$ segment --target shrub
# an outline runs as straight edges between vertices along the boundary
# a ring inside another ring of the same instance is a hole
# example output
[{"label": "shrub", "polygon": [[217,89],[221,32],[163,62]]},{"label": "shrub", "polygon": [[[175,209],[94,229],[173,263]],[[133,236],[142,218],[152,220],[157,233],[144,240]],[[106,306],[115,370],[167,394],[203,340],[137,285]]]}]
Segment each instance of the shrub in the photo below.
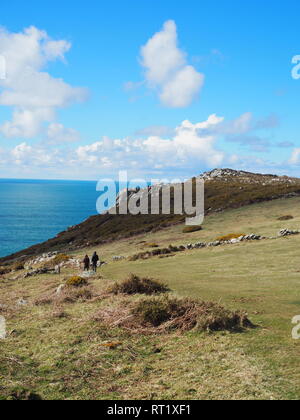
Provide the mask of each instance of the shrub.
[{"label": "shrub", "polygon": [[158,244],[154,243],[145,243],[144,242],[143,247],[147,248],[145,247],[150,248],[158,248],[159,246]]},{"label": "shrub", "polygon": [[249,320],[246,313],[240,312],[233,312],[215,303],[198,301],[197,300],[168,298],[156,298],[140,301],[132,310],[132,314],[136,316],[142,324],[149,324],[154,327],[161,327],[168,330],[175,329],[179,329],[183,331],[188,331],[194,329],[201,331],[237,331],[247,327],[252,327],[253,325]]},{"label": "shrub", "polygon": [[222,236],[218,238],[217,237],[217,241],[223,242],[228,241],[234,239],[236,239],[242,236],[246,236],[246,234],[242,233],[233,233],[229,234]]},{"label": "shrub", "polygon": [[169,320],[170,320],[172,316],[179,313],[180,308],[177,300],[172,300],[168,299],[160,299],[144,300],[140,302],[133,308],[132,313],[138,317],[142,323],[148,323],[155,327],[157,327]]},{"label": "shrub", "polygon": [[24,266],[22,263],[16,263],[15,265],[14,263],[13,270],[15,271],[19,271],[24,270],[25,267]]},{"label": "shrub", "polygon": [[128,279],[119,284],[115,284],[109,291],[114,294],[125,294],[129,295],[140,294],[151,295],[168,292],[169,290],[167,286],[157,281],[147,278],[141,278],[133,274],[128,278]]},{"label": "shrub", "polygon": [[55,268],[56,266],[69,261],[71,257],[65,254],[58,254],[52,259],[46,262],[42,265],[45,268]]},{"label": "shrub", "polygon": [[40,396],[34,392],[31,391],[26,389],[20,388],[19,388],[10,392],[9,395],[6,396],[6,400],[17,401],[21,401],[19,400],[26,401],[38,401],[42,400],[41,396]]},{"label": "shrub", "polygon": [[187,249],[183,246],[176,247],[176,246],[171,245],[167,248],[160,248],[145,252],[136,254],[130,257],[129,256],[129,261],[136,261],[141,259],[143,260],[148,259],[152,257],[157,256],[172,254],[175,252],[181,252],[186,250]]},{"label": "shrub", "polygon": [[10,273],[11,271],[11,269],[7,268],[0,267],[0,275],[4,275]]},{"label": "shrub", "polygon": [[288,216],[282,216],[277,219],[280,221],[286,221],[294,219],[294,217],[290,215],[286,215]]},{"label": "shrub", "polygon": [[202,230],[202,226],[185,226],[187,227],[183,228],[183,233],[190,233],[197,232]]},{"label": "shrub", "polygon": [[86,279],[79,276],[71,276],[66,282],[66,286],[71,287],[82,287],[87,285],[88,283],[88,281]]},{"label": "shrub", "polygon": [[82,287],[77,289],[72,289],[68,288],[62,292],[62,294],[58,296],[57,301],[57,303],[69,303],[84,302],[89,300],[93,298],[93,294],[91,290],[86,287]]}]

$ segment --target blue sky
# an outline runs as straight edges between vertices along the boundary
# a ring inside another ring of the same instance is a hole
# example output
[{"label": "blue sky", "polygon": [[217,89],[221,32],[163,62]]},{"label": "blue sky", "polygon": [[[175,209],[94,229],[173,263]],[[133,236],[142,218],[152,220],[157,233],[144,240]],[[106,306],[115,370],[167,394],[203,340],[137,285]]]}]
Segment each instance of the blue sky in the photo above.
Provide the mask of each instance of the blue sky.
[{"label": "blue sky", "polygon": [[300,176],[299,102],[300,94],[300,81],[292,78],[292,57],[300,54],[299,28],[298,19],[300,6],[298,1],[261,1],[219,0],[213,2],[194,0],[179,1],[157,0],[140,1],[133,0],[69,2],[29,0],[25,2],[16,0],[12,3],[4,2],[1,6],[0,54],[6,58],[6,80],[0,80],[0,177],[94,179],[105,176],[116,177],[118,169],[128,169],[131,174],[152,177],[190,176],[217,166]]}]

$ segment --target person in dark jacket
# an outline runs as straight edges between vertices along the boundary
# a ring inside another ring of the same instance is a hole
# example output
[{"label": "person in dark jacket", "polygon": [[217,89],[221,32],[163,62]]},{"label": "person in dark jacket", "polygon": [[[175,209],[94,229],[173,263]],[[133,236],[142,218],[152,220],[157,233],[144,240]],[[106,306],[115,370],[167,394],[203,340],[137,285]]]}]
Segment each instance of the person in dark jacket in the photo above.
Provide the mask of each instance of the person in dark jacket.
[{"label": "person in dark jacket", "polygon": [[96,274],[97,271],[97,268],[99,260],[99,257],[95,251],[92,257],[92,266],[93,270]]},{"label": "person in dark jacket", "polygon": [[83,261],[84,267],[84,271],[89,271],[90,269],[90,260],[88,256],[89,255],[86,255]]}]

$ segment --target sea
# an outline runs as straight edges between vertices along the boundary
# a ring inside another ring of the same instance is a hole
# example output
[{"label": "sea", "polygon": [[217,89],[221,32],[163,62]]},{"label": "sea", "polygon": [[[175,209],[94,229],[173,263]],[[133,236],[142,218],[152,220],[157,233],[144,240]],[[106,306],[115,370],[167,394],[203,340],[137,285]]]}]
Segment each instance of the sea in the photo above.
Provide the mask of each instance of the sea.
[{"label": "sea", "polygon": [[71,181],[25,180],[0,179],[0,257],[6,256],[36,244],[47,240],[55,236],[69,227],[81,223],[89,217],[93,215],[97,214],[96,203],[100,193],[96,191],[97,182],[87,181]]}]

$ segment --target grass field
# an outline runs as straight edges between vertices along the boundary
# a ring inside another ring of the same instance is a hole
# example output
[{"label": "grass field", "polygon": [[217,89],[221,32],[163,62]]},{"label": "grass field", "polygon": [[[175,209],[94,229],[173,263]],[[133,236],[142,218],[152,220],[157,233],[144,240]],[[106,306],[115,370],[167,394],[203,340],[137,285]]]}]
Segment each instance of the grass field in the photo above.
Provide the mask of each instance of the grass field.
[{"label": "grass field", "polygon": [[[176,296],[197,298],[219,302],[230,309],[247,310],[250,320],[258,327],[241,333],[218,332],[214,333],[201,333],[137,334],[117,327],[112,328],[94,320],[94,314],[102,308],[113,306],[124,300],[140,299],[136,297],[111,297],[107,299],[65,304],[57,309],[51,305],[35,306],[35,299],[56,289],[72,271],[67,269],[60,275],[46,275],[12,281],[13,274],[0,277],[0,304],[10,305],[0,313],[7,319],[8,337],[0,342],[0,398],[24,397],[22,390],[37,394],[44,399],[300,399],[299,341],[292,339],[292,318],[300,313],[300,236],[265,240],[182,252],[168,258],[153,258],[143,261],[129,261],[111,262],[114,255],[130,256],[147,248],[147,243],[157,244],[161,247],[203,241],[214,241],[217,237],[231,233],[256,234],[275,237],[281,228],[300,229],[299,197],[254,205],[209,216],[204,222],[203,230],[193,233],[183,233],[184,226],[180,225],[161,231],[99,247],[97,251],[108,264],[101,269],[101,277],[90,281],[94,291],[100,293],[116,281],[124,280],[130,273],[152,277],[168,284]],[[80,258],[94,250],[89,249],[73,254]],[[104,347],[107,342],[119,342],[115,349]],[[278,217],[292,215],[294,219],[287,221],[278,221]],[[18,308],[16,304],[21,297],[29,302]]]}]

